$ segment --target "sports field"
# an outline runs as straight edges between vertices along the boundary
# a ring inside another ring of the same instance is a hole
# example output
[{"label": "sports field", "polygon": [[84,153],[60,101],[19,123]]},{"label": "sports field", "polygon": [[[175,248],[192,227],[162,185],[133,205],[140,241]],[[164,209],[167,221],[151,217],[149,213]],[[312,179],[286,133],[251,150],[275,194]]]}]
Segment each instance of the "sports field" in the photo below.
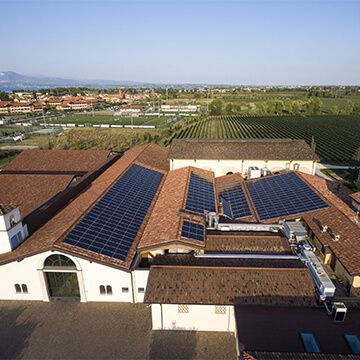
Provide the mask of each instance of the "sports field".
[{"label": "sports field", "polygon": [[350,116],[311,116],[307,117],[295,116],[255,117],[231,116],[220,116],[218,117],[209,117],[191,124],[174,134],[173,138],[282,138],[303,139],[310,145],[314,139],[316,146],[316,152],[322,161],[326,162],[341,163],[348,163],[352,162],[356,151],[360,148],[360,117]]}]

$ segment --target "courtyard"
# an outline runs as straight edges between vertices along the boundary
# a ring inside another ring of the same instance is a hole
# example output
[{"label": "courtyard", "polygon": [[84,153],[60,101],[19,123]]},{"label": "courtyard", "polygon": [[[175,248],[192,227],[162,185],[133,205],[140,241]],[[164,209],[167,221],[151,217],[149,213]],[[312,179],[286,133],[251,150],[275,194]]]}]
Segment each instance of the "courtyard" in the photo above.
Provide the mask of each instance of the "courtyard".
[{"label": "courtyard", "polygon": [[152,331],[150,308],[142,304],[106,303],[81,303],[70,301],[63,301],[46,303],[38,302],[26,302],[0,301],[0,359],[22,358],[27,359],[83,359],[87,358],[106,359],[112,358],[121,359],[236,359],[235,340],[233,333],[167,331]]}]

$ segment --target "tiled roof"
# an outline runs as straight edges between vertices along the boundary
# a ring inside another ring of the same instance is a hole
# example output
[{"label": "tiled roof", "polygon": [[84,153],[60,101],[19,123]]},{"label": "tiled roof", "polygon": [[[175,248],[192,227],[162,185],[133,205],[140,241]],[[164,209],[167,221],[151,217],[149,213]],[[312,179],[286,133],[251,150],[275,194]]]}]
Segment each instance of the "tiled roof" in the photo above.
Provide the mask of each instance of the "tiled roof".
[{"label": "tiled roof", "polygon": [[[19,206],[13,203],[0,203],[0,215],[5,215],[14,209],[18,207]],[[1,180],[0,182],[0,190],[1,188]]]},{"label": "tiled roof", "polygon": [[[334,207],[331,207],[306,214],[303,217],[305,221],[322,244],[330,248],[338,259],[350,274],[360,274],[360,258],[359,254],[360,244],[360,227],[352,221],[339,210]],[[334,241],[334,235],[340,235],[340,240]],[[322,230],[324,226],[328,226],[328,230],[322,233]]]},{"label": "tiled roof", "polygon": [[166,267],[151,266],[144,301],[148,303],[179,304],[213,304],[220,305],[237,304],[260,305],[266,304],[275,305],[313,306],[315,299],[314,285],[307,269],[265,269],[206,267]]},{"label": "tiled roof", "polygon": [[[56,248],[62,250],[96,261],[105,263],[117,267],[128,269],[131,264],[136,251],[138,239],[135,240],[131,248],[125,261],[120,261],[93,253],[62,243],[62,240],[71,229],[105,193],[109,188],[127,169],[131,164],[136,163],[140,155],[144,152],[149,152],[147,158],[152,159],[150,167],[157,164],[162,164],[163,160],[154,161],[158,155],[159,145],[146,145],[135,147],[124,153],[125,154],[90,184],[91,185],[68,205],[32,235],[18,247],[14,251],[0,255],[0,262],[6,262],[31,255],[40,252]],[[144,157],[141,164],[146,166]],[[140,228],[139,235],[143,232]]]},{"label": "tiled roof", "polygon": [[291,253],[291,252],[287,239],[279,235],[245,235],[237,234],[229,235],[226,233],[215,235],[207,234],[206,241],[206,248],[207,252],[212,251],[221,252],[244,253],[261,253],[276,254],[274,253],[282,254]]},{"label": "tiled roof", "polygon": [[23,218],[36,208],[38,207],[51,198],[68,187],[74,177],[73,175],[49,175],[45,174],[41,175],[30,175],[6,174],[0,173],[0,203],[13,202],[19,205],[21,217]]},{"label": "tiled roof", "polygon": [[[253,355],[255,359],[307,359],[306,354],[303,356],[305,349],[300,336],[300,332],[306,332],[313,333],[316,339],[323,356],[317,359],[331,359],[336,357],[327,354],[352,354],[344,338],[344,334],[349,333],[359,334],[360,328],[360,311],[355,309],[348,309],[345,322],[334,322],[323,307],[275,307],[263,306],[265,307],[235,306],[235,314],[237,333],[238,347],[240,351],[245,351]],[[313,359],[310,354],[308,359]]]},{"label": "tiled roof", "polygon": [[355,213],[348,205],[344,200],[350,196],[351,190],[336,182],[327,180],[320,177],[302,173],[298,172],[297,174],[303,179],[310,185],[335,207],[353,221]]},{"label": "tiled roof", "polygon": [[359,360],[360,358],[358,355],[348,354],[340,354],[318,353],[294,352],[268,352],[251,351],[247,352],[242,352],[240,359],[245,360],[300,360],[298,359],[305,360]]},{"label": "tiled roof", "polygon": [[268,259],[246,258],[215,258],[197,257],[192,253],[187,254],[174,254],[158,255],[154,257],[151,264],[161,266],[193,267],[197,268],[201,267],[226,268],[238,268],[261,269],[303,269],[307,267],[298,259]]},{"label": "tiled roof", "polygon": [[201,222],[201,216],[187,214],[180,211],[185,208],[188,189],[189,178],[192,172],[196,174],[211,179],[215,178],[212,172],[196,168],[186,167],[170,171],[167,175],[158,199],[155,205],[146,227],[138,248],[140,249],[159,245],[173,241],[180,240],[183,242],[202,246],[204,245],[196,241],[180,237],[181,225],[184,217],[189,219],[194,218]]},{"label": "tiled roof", "polygon": [[242,159],[255,160],[318,160],[318,158],[304,140],[278,139],[174,139],[171,144],[169,156],[170,159],[193,159],[226,160],[238,160]]},{"label": "tiled roof", "polygon": [[360,191],[355,193],[354,193],[350,195],[351,198],[360,203]]},{"label": "tiled roof", "polygon": [[65,173],[69,172],[74,173],[83,173],[93,170],[98,167],[107,160],[110,152],[106,150],[50,150],[28,149],[23,151],[2,170],[7,171],[23,171],[30,172],[35,171],[50,172],[52,171]]}]

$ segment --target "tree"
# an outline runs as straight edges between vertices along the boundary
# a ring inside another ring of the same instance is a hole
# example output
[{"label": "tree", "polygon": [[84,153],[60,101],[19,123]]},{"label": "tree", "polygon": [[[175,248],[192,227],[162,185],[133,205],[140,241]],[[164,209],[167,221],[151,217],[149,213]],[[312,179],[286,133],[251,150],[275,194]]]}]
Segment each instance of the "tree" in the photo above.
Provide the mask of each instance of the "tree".
[{"label": "tree", "polygon": [[11,100],[7,92],[0,91],[0,101],[9,101]]},{"label": "tree", "polygon": [[209,111],[210,115],[222,115],[224,106],[223,101],[219,99],[214,99],[209,105]]},{"label": "tree", "polygon": [[335,106],[332,106],[330,110],[331,114],[336,115],[340,114],[339,113],[339,110],[337,105],[333,105]]},{"label": "tree", "polygon": [[349,100],[346,103],[344,110],[344,114],[348,115],[352,115],[354,111],[355,105],[353,101]]},{"label": "tree", "polygon": [[311,148],[314,153],[315,153],[316,148],[316,144],[315,141],[314,136],[312,136],[311,141]]}]

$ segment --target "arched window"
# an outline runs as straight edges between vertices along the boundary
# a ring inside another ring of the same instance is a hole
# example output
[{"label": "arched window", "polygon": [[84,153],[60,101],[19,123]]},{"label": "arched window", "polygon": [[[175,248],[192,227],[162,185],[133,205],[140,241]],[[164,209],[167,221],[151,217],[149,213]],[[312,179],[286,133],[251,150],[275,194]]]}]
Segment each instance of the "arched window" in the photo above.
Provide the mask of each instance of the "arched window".
[{"label": "arched window", "polygon": [[28,289],[26,284],[22,284],[21,287],[23,293],[28,293]]},{"label": "arched window", "polygon": [[15,285],[15,289],[16,293],[21,293],[21,288],[19,284],[15,284],[14,287]]},{"label": "arched window", "polygon": [[60,254],[53,254],[55,255],[50,255],[45,261],[44,266],[47,268],[61,268],[76,269],[76,265],[75,264],[72,260],[65,256]]},{"label": "arched window", "polygon": [[104,295],[106,293],[105,288],[105,286],[104,285],[100,285],[99,288],[101,296],[102,295]]},{"label": "arched window", "polygon": [[225,174],[227,175],[232,175],[233,173],[234,172],[230,171]]},{"label": "arched window", "polygon": [[106,291],[107,295],[112,295],[112,287],[109,285],[106,286]]}]

